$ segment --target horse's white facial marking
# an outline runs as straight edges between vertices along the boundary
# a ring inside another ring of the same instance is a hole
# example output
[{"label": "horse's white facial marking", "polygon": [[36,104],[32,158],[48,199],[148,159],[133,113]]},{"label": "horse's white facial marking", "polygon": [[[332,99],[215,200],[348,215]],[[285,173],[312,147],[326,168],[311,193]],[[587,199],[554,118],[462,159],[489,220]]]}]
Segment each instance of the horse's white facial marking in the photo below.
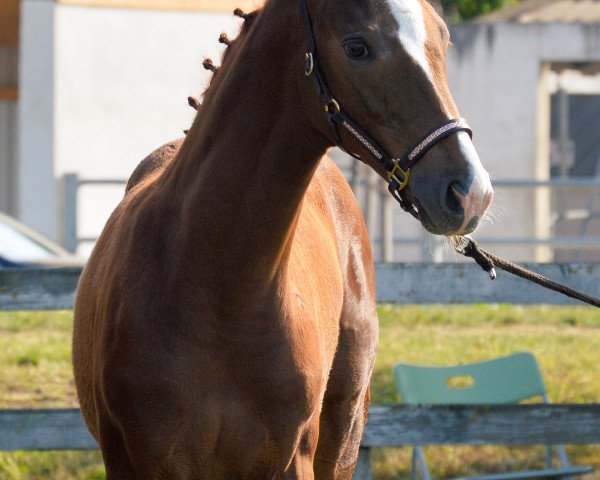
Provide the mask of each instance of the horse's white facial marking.
[{"label": "horse's white facial marking", "polygon": [[463,208],[465,217],[464,222],[459,231],[462,234],[475,217],[481,219],[492,200],[493,194],[493,190],[488,172],[483,168],[478,154],[469,136],[466,132],[457,132],[460,152],[471,166],[473,178],[469,191],[466,195],[459,194],[458,197]]},{"label": "horse's white facial marking", "polygon": [[388,4],[399,26],[398,31],[398,37],[403,47],[406,51],[424,71],[431,80],[432,74],[425,50],[425,44],[427,37],[423,8],[419,0],[388,0]]},{"label": "horse's white facial marking", "polygon": [[469,135],[465,132],[458,132],[457,134],[459,146],[459,149],[462,155],[468,162],[472,168],[473,176],[472,184],[469,193],[483,196],[488,192],[492,190],[492,188],[488,172],[484,168],[480,160],[480,158],[475,148]]}]

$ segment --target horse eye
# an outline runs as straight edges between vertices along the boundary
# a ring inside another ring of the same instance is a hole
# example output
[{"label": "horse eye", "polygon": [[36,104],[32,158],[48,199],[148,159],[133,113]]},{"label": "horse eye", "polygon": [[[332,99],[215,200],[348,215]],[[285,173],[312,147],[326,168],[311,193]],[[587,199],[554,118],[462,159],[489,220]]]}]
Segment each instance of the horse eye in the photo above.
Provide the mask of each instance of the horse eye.
[{"label": "horse eye", "polygon": [[344,46],[347,56],[353,59],[363,59],[369,57],[369,50],[367,46],[364,42],[360,41],[353,41],[345,44]]}]

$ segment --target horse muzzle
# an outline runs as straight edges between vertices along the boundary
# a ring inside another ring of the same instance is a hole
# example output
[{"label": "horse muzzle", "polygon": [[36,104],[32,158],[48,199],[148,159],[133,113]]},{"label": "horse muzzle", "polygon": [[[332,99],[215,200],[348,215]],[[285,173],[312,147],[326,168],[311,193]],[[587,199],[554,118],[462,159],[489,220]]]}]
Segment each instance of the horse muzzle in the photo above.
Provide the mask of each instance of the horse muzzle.
[{"label": "horse muzzle", "polygon": [[472,232],[476,229],[492,202],[494,194],[489,175],[482,166],[478,155],[468,135],[458,132],[455,142],[449,141],[444,146],[431,152],[431,157],[424,160],[421,166],[414,169],[414,181],[411,187],[411,196],[419,211],[419,218],[422,224],[429,232],[440,235],[464,235]]}]

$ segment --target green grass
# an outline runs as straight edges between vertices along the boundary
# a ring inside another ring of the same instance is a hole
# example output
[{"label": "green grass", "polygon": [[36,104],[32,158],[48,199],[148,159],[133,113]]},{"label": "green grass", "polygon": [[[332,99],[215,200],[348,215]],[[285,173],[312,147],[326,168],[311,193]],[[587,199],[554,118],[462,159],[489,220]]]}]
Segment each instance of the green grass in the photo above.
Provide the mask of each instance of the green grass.
[{"label": "green grass", "polygon": [[[532,351],[539,360],[552,400],[558,402],[600,402],[600,315],[591,308],[542,306],[526,307],[497,305],[453,306],[426,306],[394,307],[383,305],[379,307],[381,330],[379,352],[373,382],[373,403],[393,403],[397,401],[391,374],[392,365],[399,360],[427,364],[449,364],[479,360],[520,350]],[[70,363],[71,312],[20,312],[16,313],[0,313],[0,408],[49,407],[72,407],[77,406]],[[99,452],[18,452],[0,454],[0,480],[31,480],[36,479],[75,480],[97,480],[105,478]],[[428,447],[426,453],[436,479],[455,475],[541,465],[542,448],[464,447]],[[386,480],[407,478],[411,455],[408,448],[375,450],[375,479]],[[600,478],[600,446],[570,447],[569,454],[572,461],[594,465],[599,472],[587,476],[587,480]]]},{"label": "green grass", "polygon": [[[70,364],[72,316],[71,312],[20,312],[14,313],[0,312],[0,408],[30,408],[77,407],[77,402]],[[0,480],[100,480],[105,478],[100,452],[26,452],[6,453],[0,452]]]},{"label": "green grass", "polygon": [[0,314],[0,389],[0,408],[77,406],[77,402],[72,377],[70,362],[70,340],[72,321],[70,312],[30,312],[4,313]]}]

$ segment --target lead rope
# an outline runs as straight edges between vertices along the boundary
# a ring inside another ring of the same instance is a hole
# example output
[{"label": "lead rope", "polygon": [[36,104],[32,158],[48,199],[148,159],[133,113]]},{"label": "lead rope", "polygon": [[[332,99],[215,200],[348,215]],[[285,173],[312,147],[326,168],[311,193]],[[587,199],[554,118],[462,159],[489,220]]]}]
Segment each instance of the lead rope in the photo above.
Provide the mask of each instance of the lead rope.
[{"label": "lead rope", "polygon": [[530,281],[548,289],[558,292],[570,297],[600,308],[600,299],[591,296],[575,290],[554,281],[544,276],[524,268],[511,262],[496,256],[484,250],[472,239],[468,237],[462,237],[463,246],[457,246],[456,251],[466,257],[474,259],[481,268],[489,274],[493,281],[496,277],[495,267],[499,268],[522,278]]}]

